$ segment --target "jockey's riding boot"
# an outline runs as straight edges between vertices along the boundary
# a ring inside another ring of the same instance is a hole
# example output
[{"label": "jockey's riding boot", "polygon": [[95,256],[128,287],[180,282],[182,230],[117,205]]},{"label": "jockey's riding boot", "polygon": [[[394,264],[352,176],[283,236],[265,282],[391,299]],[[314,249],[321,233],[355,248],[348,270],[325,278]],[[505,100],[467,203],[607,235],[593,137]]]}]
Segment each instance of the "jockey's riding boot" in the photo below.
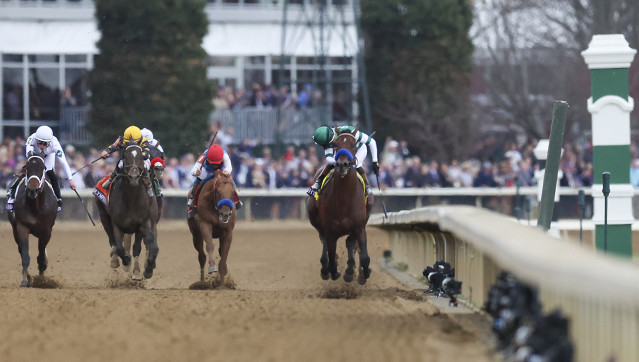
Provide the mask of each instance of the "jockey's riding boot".
[{"label": "jockey's riding boot", "polygon": [[149,196],[153,196],[155,195],[151,184],[151,181],[148,176],[142,176],[141,179],[144,185]]},{"label": "jockey's riding boot", "polygon": [[197,176],[194,181],[190,191],[188,195],[187,202],[187,206],[190,207],[191,207],[194,201],[195,194],[197,190],[197,188],[201,181]]},{"label": "jockey's riding boot", "polygon": [[321,174],[311,187],[307,190],[307,194],[310,196],[314,196],[315,194],[319,189],[324,176],[322,175]]},{"label": "jockey's riding boot", "polygon": [[47,177],[48,177],[52,187],[57,200],[57,211],[60,212],[61,210],[62,205],[62,201],[59,183],[58,178],[54,171],[53,170],[49,170],[45,172]]},{"label": "jockey's riding boot", "polygon": [[372,192],[372,190],[369,184],[366,173],[363,167],[358,167],[357,170],[358,172],[362,177],[364,181],[365,185],[365,189],[366,195],[370,195]]},{"label": "jockey's riding boot", "polygon": [[236,204],[235,205],[236,209],[238,209],[242,208],[243,204],[243,202],[242,201],[238,201],[234,203]]},{"label": "jockey's riding boot", "polygon": [[112,172],[110,175],[109,179],[106,180],[102,185],[103,188],[108,191],[109,190],[109,186],[112,181],[113,180],[115,176],[114,177],[115,172]]}]

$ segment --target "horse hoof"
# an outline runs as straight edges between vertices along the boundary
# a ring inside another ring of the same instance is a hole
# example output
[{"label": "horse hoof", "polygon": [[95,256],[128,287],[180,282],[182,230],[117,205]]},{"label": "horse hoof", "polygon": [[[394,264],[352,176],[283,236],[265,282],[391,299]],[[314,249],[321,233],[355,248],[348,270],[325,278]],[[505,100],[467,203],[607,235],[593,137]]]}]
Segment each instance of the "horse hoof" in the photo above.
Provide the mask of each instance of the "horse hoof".
[{"label": "horse hoof", "polygon": [[149,279],[152,278],[153,274],[153,271],[148,272],[146,271],[145,270],[144,274],[143,274],[145,279]]},{"label": "horse hoof", "polygon": [[139,273],[135,273],[131,276],[132,280],[138,281],[141,281],[143,279],[141,275]]},{"label": "horse hoof", "polygon": [[340,278],[341,274],[338,272],[334,273],[331,274],[331,279],[334,281]]},{"label": "horse hoof", "polygon": [[208,274],[212,274],[213,273],[218,272],[218,269],[216,265],[215,265],[208,267]]},{"label": "horse hoof", "polygon": [[343,278],[345,282],[350,282],[348,283],[352,282],[354,273],[350,273],[346,272],[343,277]]},{"label": "horse hoof", "polygon": [[29,287],[29,283],[26,281],[22,281],[20,285],[21,288],[25,288]]},{"label": "horse hoof", "polygon": [[122,262],[123,266],[127,267],[128,266],[131,264],[131,257],[128,256],[124,256],[126,257],[122,258]]},{"label": "horse hoof", "polygon": [[330,273],[327,273],[321,272],[321,278],[324,280],[328,280],[330,275],[328,274]]}]

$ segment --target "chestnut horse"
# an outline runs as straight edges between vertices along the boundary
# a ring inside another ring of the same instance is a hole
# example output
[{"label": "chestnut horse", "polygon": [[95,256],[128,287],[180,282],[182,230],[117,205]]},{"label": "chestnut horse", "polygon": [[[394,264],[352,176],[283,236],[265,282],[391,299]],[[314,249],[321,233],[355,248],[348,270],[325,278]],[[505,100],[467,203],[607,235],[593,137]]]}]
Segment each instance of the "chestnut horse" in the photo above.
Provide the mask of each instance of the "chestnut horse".
[{"label": "chestnut horse", "polygon": [[236,210],[232,201],[236,192],[231,175],[227,172],[217,169],[212,177],[203,181],[200,186],[200,190],[195,204],[197,205],[195,216],[186,220],[193,238],[193,244],[198,253],[198,258],[200,266],[200,281],[204,282],[205,266],[207,258],[203,248],[205,242],[209,263],[208,274],[215,273],[218,269],[215,264],[214,255],[215,249],[212,238],[219,238],[219,253],[220,257],[218,279],[220,285],[224,283],[224,278],[228,273],[227,260],[231,245],[236,218]]},{"label": "chestnut horse", "polygon": [[358,278],[359,284],[365,284],[371,273],[369,268],[370,260],[367,249],[367,239],[365,227],[369,217],[372,204],[367,204],[363,181],[355,168],[356,163],[357,141],[355,137],[358,127],[352,132],[336,130],[336,140],[333,145],[336,163],[333,172],[326,176],[323,187],[318,191],[317,199],[313,196],[309,196],[307,207],[310,222],[318,232],[323,246],[321,258],[321,276],[325,281],[330,277],[333,281],[340,277],[337,267],[336,252],[337,240],[347,234],[346,245],[348,252],[347,268],[344,275],[344,281],[349,282],[353,281],[355,263],[354,254],[357,248],[359,254],[360,264]]},{"label": "chestnut horse", "polygon": [[[123,242],[124,234],[136,234],[136,245],[133,248],[133,255],[136,260],[136,267],[138,257],[141,251],[141,245],[139,241],[143,238],[147,251],[147,257],[143,274],[146,279],[152,278],[159,249],[157,242],[157,224],[159,220],[159,211],[156,197],[149,195],[141,178],[144,171],[144,161],[141,147],[136,144],[131,144],[124,151],[124,155],[122,159],[124,172],[116,174],[112,182],[108,208],[96,198],[96,202],[100,215],[101,222],[108,237],[110,246],[121,260],[125,268],[131,264],[131,256],[127,255]],[[114,263],[112,259],[112,267],[118,267]]]},{"label": "chestnut horse", "polygon": [[48,264],[46,253],[46,246],[50,240],[53,226],[57,216],[57,200],[51,187],[45,180],[46,167],[42,158],[38,156],[30,156],[24,168],[26,175],[23,183],[19,184],[16,193],[13,210],[7,215],[12,227],[15,241],[22,260],[22,272],[23,278],[20,287],[29,287],[32,279],[27,270],[30,264],[29,247],[29,234],[33,235],[38,238],[38,255],[37,259],[39,275],[43,276]]}]

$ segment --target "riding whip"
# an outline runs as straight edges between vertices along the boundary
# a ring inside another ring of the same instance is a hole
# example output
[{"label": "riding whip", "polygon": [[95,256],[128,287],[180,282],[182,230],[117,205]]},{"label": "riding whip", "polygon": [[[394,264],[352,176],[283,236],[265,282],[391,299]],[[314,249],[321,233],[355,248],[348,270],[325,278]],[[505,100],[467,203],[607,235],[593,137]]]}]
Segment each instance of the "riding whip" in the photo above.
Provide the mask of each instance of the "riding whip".
[{"label": "riding whip", "polygon": [[77,196],[80,200],[84,207],[87,214],[93,225],[94,226],[96,226],[93,219],[92,218],[84,202],[78,193],[74,188],[73,190]]},{"label": "riding whip", "polygon": [[[213,137],[210,142],[209,146],[207,148],[207,153],[208,151],[212,145],[217,135],[218,131],[216,131]],[[204,160],[202,160],[202,163],[200,165],[200,170],[202,170],[204,164]]]},{"label": "riding whip", "polygon": [[91,165],[101,159],[103,158],[101,157],[98,158],[92,161],[88,164],[84,166],[72,173],[72,177],[74,175],[83,169],[90,166]]},{"label": "riding whip", "polygon": [[383,198],[381,187],[379,181],[379,177],[376,173],[375,177],[376,176],[377,183],[380,195],[380,199],[382,204],[383,209],[385,218],[388,218],[388,216],[385,204]]}]

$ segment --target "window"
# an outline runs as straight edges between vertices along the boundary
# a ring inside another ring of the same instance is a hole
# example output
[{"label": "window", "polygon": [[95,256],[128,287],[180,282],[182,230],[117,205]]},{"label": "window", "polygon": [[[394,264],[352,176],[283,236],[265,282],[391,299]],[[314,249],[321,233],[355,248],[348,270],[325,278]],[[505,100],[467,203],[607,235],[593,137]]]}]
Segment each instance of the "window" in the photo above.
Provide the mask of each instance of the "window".
[{"label": "window", "polygon": [[59,75],[59,69],[55,68],[29,68],[29,111],[30,119],[35,120],[59,120],[60,112],[60,95],[59,86],[60,82]]},{"label": "window", "polygon": [[5,68],[2,70],[3,82],[3,119],[10,120],[16,120],[23,119],[23,97],[22,74],[22,69],[17,69]]}]

